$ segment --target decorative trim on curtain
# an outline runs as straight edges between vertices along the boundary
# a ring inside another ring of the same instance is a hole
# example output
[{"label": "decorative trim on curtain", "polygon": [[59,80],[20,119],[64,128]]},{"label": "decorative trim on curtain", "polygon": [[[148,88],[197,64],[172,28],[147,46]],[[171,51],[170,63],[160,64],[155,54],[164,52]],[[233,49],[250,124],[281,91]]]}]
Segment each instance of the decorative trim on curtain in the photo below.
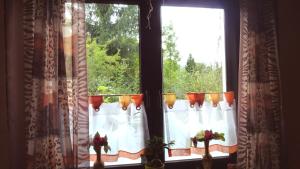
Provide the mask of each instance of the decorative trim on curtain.
[{"label": "decorative trim on curtain", "polygon": [[276,32],[274,0],[240,0],[240,28],[241,32],[240,39],[240,53],[239,76],[239,82],[238,127],[238,166],[242,169],[280,169],[280,148],[281,104],[280,79],[278,60],[277,41]]},{"label": "decorative trim on curtain", "polygon": [[[55,0],[51,1],[43,0],[24,0],[24,21],[23,25],[24,33],[24,52],[25,82],[25,102],[26,124],[27,158],[27,168],[75,168],[86,163],[89,165],[88,141],[88,125],[89,121],[88,108],[87,75],[85,49],[85,32],[84,1],[76,0],[67,3],[63,0]],[[68,19],[66,12],[68,9],[71,13]]]},{"label": "decorative trim on curtain", "polygon": [[[144,152],[144,149],[143,149],[138,152],[134,153],[121,150],[119,150],[117,154],[102,154],[101,156],[101,160],[103,160],[105,162],[114,162],[118,161],[119,156],[120,157],[124,157],[132,160],[135,160],[141,157],[141,156]],[[90,157],[90,161],[95,161],[96,159],[96,154],[91,154]]]}]

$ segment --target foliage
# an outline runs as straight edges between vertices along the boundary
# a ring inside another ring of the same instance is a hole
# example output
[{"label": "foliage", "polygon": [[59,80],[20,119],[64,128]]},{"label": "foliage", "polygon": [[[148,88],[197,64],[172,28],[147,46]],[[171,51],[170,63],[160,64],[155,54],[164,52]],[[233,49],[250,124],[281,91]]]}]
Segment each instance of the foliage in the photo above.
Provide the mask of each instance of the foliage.
[{"label": "foliage", "polygon": [[[139,55],[137,35],[137,20],[135,15],[131,16],[130,13],[138,15],[137,9],[132,6],[108,5],[103,5],[92,4],[86,5],[87,17],[86,17],[87,33],[86,47],[87,51],[88,73],[88,84],[89,94],[128,93],[137,93],[139,90]],[[114,99],[110,98],[106,98],[105,101],[113,101]]]},{"label": "foliage", "polygon": [[196,63],[193,57],[192,58],[192,54],[189,54],[189,56],[187,60],[187,62],[185,68],[185,69],[187,72],[192,74],[196,69]]},{"label": "foliage", "polygon": [[96,153],[100,153],[102,145],[104,148],[105,153],[107,153],[109,149],[110,150],[111,150],[110,146],[108,144],[108,139],[106,135],[104,137],[100,137],[100,136],[99,132],[97,132],[94,137],[93,140],[92,145]]},{"label": "foliage", "polygon": [[224,133],[221,133],[215,132],[213,134],[212,130],[203,130],[199,131],[192,139],[191,137],[191,140],[196,148],[197,146],[197,141],[201,142],[204,141],[209,141],[214,139],[215,140],[220,140],[225,141]]},{"label": "foliage", "polygon": [[[139,93],[140,85],[139,44],[139,36],[138,26],[139,14],[137,6],[127,5],[99,4],[88,4],[86,7],[86,30],[87,34],[86,43],[88,71],[88,86],[89,94],[134,93]],[[222,68],[220,64],[210,65],[206,65],[195,61],[194,57],[190,54],[185,66],[179,64],[181,57],[176,45],[176,36],[172,23],[163,27],[162,39],[163,39],[162,53],[163,57],[163,92],[169,92],[176,93],[178,99],[184,99],[186,92],[222,92]],[[116,98],[105,97],[105,102],[109,102],[116,101]]]}]

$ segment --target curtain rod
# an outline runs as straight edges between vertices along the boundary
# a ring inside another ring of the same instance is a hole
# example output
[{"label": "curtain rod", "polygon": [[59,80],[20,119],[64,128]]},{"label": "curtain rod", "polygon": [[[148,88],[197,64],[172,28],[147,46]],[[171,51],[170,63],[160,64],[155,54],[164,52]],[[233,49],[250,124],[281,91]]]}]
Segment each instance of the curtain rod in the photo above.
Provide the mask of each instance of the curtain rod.
[{"label": "curtain rod", "polygon": [[[143,93],[137,93],[135,94],[105,94],[91,95],[88,96],[131,96],[136,95],[140,95]],[[212,94],[216,94],[227,93],[225,92],[188,92],[184,94],[193,93],[197,93]],[[174,94],[176,93],[162,93],[162,95]],[[234,92],[232,91],[227,91],[230,92]]]}]

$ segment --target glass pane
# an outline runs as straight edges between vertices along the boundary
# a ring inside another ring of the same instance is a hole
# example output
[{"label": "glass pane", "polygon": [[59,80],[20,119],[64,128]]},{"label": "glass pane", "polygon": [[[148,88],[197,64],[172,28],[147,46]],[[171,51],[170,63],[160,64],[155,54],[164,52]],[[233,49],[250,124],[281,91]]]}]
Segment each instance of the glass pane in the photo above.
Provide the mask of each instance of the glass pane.
[{"label": "glass pane", "polygon": [[[141,163],[140,152],[144,147],[144,138],[147,138],[147,124],[145,120],[145,111],[142,102],[138,103],[140,95],[135,95],[140,93],[139,47],[139,9],[137,5],[96,4],[90,3],[86,5],[86,43],[88,71],[88,89],[90,100],[89,114],[90,118],[89,124],[90,140],[98,130],[102,138],[106,134],[111,150],[106,153],[102,150],[102,158],[105,166],[110,165],[115,165],[137,163]],[[91,146],[90,151],[92,165],[95,160],[95,152]],[[96,98],[91,96],[97,95]]]},{"label": "glass pane", "polygon": [[[166,151],[166,160],[173,160],[197,158],[202,158],[202,155],[191,149],[191,142],[190,138],[194,136],[197,131],[203,130],[210,128],[209,123],[216,124],[217,120],[222,120],[222,125],[227,127],[224,117],[220,108],[221,102],[215,107],[211,106],[209,93],[221,93],[226,90],[225,61],[224,10],[222,9],[183,7],[177,7],[163,6],[161,9],[162,31],[163,79],[165,134],[165,142],[175,141],[171,158]],[[197,102],[195,106],[190,107],[190,103],[186,98],[188,92],[195,93],[203,93],[202,97],[204,98],[202,106]],[[223,156],[229,154],[216,151],[211,153],[214,156]],[[222,142],[211,142],[214,144],[222,144]],[[218,128],[212,128],[218,131]],[[234,110],[229,113],[233,114]]]},{"label": "glass pane", "polygon": [[224,32],[224,9],[222,9],[179,7],[173,7],[163,6],[161,14],[162,22],[162,28],[163,34],[162,38],[163,60],[163,89],[164,93],[176,93],[176,97],[184,100],[186,92],[221,92],[226,90],[225,81],[225,65]]},{"label": "glass pane", "polygon": [[140,89],[139,66],[139,26],[138,6],[130,5],[99,4],[86,4],[86,30],[87,36],[86,41],[88,68],[88,87],[90,95],[97,94],[115,94],[126,93],[128,94],[139,93]]}]

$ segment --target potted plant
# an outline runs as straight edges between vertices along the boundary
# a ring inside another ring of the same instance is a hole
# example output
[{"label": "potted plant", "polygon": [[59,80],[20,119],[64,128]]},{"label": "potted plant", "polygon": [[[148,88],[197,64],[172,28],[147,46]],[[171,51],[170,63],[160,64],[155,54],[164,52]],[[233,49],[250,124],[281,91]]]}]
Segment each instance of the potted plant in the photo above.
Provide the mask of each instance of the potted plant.
[{"label": "potted plant", "polygon": [[163,142],[163,138],[155,136],[151,139],[146,141],[146,146],[143,156],[142,154],[142,158],[144,161],[145,165],[145,169],[164,169],[164,164],[160,159],[160,157],[161,155],[162,157],[164,148],[168,149],[169,151],[170,145],[171,147],[174,143],[174,141],[168,142],[170,143],[165,143]]}]

